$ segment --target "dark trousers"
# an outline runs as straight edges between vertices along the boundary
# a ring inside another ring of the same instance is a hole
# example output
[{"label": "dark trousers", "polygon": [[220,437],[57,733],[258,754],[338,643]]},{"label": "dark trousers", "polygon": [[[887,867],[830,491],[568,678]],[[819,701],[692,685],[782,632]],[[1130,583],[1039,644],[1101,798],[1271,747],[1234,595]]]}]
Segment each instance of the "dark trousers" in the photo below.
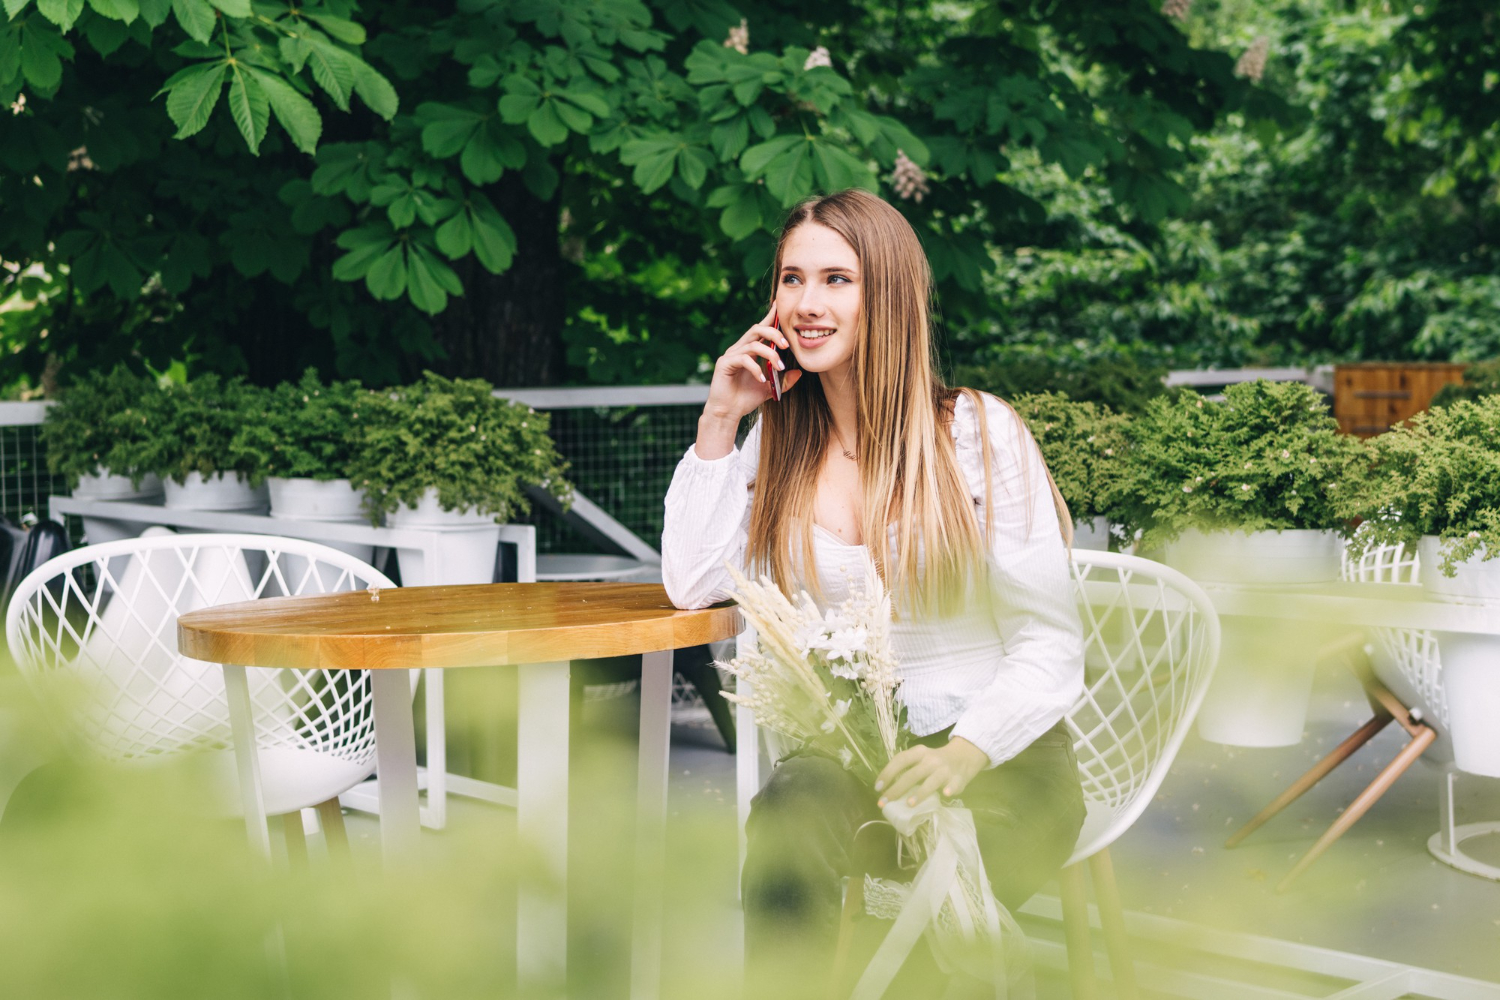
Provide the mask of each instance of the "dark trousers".
[{"label": "dark trousers", "polygon": [[[876,793],[832,758],[799,751],[781,762],[753,802],[747,825],[747,857],[742,875],[748,1000],[763,997],[827,997],[842,900],[842,878],[850,873],[855,834],[865,822],[881,819]],[[1016,757],[975,777],[959,798],[973,812],[980,851],[992,889],[1001,904],[1014,911],[1056,873],[1072,851],[1085,814],[1075,754],[1061,722]],[[933,996],[943,993],[929,955],[917,956],[908,965],[926,965],[918,973],[905,970],[889,996],[918,996],[932,986]],[[936,747],[948,741],[946,731],[919,741]],[[869,951],[854,960],[862,965]]]}]

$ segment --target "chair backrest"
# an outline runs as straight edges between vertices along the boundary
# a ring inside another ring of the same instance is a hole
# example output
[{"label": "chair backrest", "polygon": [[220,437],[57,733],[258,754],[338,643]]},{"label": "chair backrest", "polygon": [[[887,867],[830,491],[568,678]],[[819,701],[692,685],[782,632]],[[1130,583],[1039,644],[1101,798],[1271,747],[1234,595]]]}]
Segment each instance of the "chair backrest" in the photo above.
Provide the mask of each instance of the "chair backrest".
[{"label": "chair backrest", "polygon": [[1219,655],[1220,631],[1217,613],[1201,588],[1182,573],[1152,561],[1125,554],[1074,550],[1072,565],[1085,642],[1085,690],[1068,713],[1066,722],[1073,736],[1088,814],[1069,865],[1107,847],[1135,821],[1155,794],[1183,742],[1207,690]]},{"label": "chair backrest", "polygon": [[[63,707],[63,730],[106,759],[138,759],[189,750],[229,747],[230,729],[221,666],[181,656],[177,646],[177,618],[188,611],[237,601],[394,586],[387,577],[357,558],[315,542],[273,536],[238,534],[175,534],[165,529],[151,529],[142,537],[85,547],[50,560],[23,579],[13,595],[6,617],[7,644],[22,676],[46,694],[42,703]],[[373,760],[374,740],[370,679],[364,671],[250,669],[249,674],[258,745],[314,750],[360,765]]]},{"label": "chair backrest", "polygon": [[[1449,714],[1436,635],[1427,630],[1384,628],[1371,628],[1370,664],[1377,678],[1408,707],[1418,709],[1424,719],[1438,731],[1439,736],[1423,755],[1443,763],[1452,760],[1451,738],[1447,734]],[[1343,579],[1356,582],[1419,585],[1420,560],[1416,548],[1393,544],[1370,546],[1358,560],[1344,558]]]}]

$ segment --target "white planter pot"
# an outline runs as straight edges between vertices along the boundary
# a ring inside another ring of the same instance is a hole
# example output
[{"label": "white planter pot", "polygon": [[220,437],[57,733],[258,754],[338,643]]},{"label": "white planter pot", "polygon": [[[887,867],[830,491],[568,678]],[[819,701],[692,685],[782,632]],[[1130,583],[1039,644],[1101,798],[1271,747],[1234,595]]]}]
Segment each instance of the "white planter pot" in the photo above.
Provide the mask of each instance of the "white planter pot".
[{"label": "white planter pot", "polygon": [[1500,778],[1500,668],[1500,636],[1441,632],[1437,634],[1442,666],[1442,680],[1447,699],[1454,763],[1458,768],[1471,773]]},{"label": "white planter pot", "polygon": [[309,479],[272,477],[267,481],[271,516],[297,519],[349,523],[366,520],[363,504],[363,493],[356,490],[348,479],[321,481]]},{"label": "white planter pot", "polygon": [[[1455,765],[1466,772],[1500,778],[1500,656],[1500,636],[1465,633],[1437,632],[1442,682],[1446,698]],[[1437,601],[1492,606],[1500,617],[1500,559],[1481,561],[1477,556],[1457,565],[1453,578],[1441,574],[1441,543],[1436,536],[1424,536],[1419,543],[1419,579],[1425,591]]]},{"label": "white planter pot", "polygon": [[1087,521],[1075,522],[1072,547],[1077,550],[1108,551],[1110,538],[1108,518],[1096,517]]},{"label": "white planter pot", "polygon": [[[161,478],[151,473],[143,477],[138,489],[127,476],[114,475],[103,469],[100,474],[82,476],[73,496],[85,499],[154,504],[162,503],[163,489]],[[84,536],[88,544],[98,544],[139,536],[142,527],[139,523],[98,517],[82,517]]]},{"label": "white planter pot", "polygon": [[85,475],[80,477],[79,484],[74,493],[76,497],[100,500],[115,500],[135,502],[150,502],[161,499],[163,492],[163,485],[159,476],[150,473],[143,476],[138,489],[128,476],[114,475],[102,469],[100,475]]},{"label": "white planter pot", "polygon": [[170,479],[165,482],[165,504],[168,508],[264,514],[268,506],[268,492],[265,486],[252,489],[241,473],[216,473],[208,477],[192,471],[187,476],[184,484],[178,484]]},{"label": "white planter pot", "polygon": [[[368,523],[363,506],[363,494],[355,489],[348,479],[320,481],[310,479],[271,477],[268,481],[271,518],[302,522],[343,523]],[[373,562],[374,546],[320,538],[315,540],[352,556],[368,564]],[[307,561],[301,557],[284,557],[285,572],[294,585],[306,575]],[[320,567],[322,586],[310,584],[303,589],[329,593],[337,585],[340,573],[330,567]]]},{"label": "white planter pot", "polygon": [[472,584],[487,584],[493,581],[501,528],[490,514],[476,514],[472,510],[444,511],[439,506],[435,490],[429,488],[415,507],[401,506],[387,517],[387,526],[393,528],[418,529],[435,533],[437,550],[435,562],[429,562],[423,552],[409,549],[397,549],[403,585],[414,586]]},{"label": "white planter pot", "polygon": [[470,529],[488,525],[497,527],[493,514],[477,514],[472,508],[450,511],[442,510],[435,489],[427,489],[415,507],[401,505],[388,516],[388,525],[392,527],[408,527]]},{"label": "white planter pot", "polygon": [[[1317,650],[1333,637],[1330,627],[1314,623],[1276,621],[1228,615],[1221,620],[1222,638],[1220,661],[1196,720],[1199,733],[1207,741],[1247,747],[1291,746],[1301,741],[1311,694]],[[1342,539],[1330,532],[1290,530],[1281,532],[1188,532],[1166,548],[1165,562],[1199,582],[1266,586],[1312,584],[1338,580],[1341,568]]]},{"label": "white planter pot", "polygon": [[1424,536],[1418,543],[1418,578],[1425,591],[1435,599],[1455,603],[1500,603],[1500,556],[1483,562],[1477,556],[1457,565],[1455,575],[1449,578],[1441,573],[1441,541],[1435,536]]}]

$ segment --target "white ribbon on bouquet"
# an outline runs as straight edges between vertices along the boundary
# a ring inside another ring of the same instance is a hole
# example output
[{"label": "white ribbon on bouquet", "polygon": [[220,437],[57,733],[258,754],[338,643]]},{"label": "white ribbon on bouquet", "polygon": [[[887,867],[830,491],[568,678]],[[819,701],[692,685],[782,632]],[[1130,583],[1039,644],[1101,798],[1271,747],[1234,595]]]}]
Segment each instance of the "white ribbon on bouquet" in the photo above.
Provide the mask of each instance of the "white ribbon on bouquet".
[{"label": "white ribbon on bouquet", "polygon": [[[993,984],[996,1000],[1033,1000],[1036,991],[1024,933],[1006,908],[994,897],[979,850],[972,812],[958,805],[948,804],[933,796],[910,808],[902,801],[890,802],[882,811],[901,836],[911,837],[925,824],[931,824],[928,856],[919,869],[893,925],[856,984],[851,1000],[880,1000],[920,937],[926,935],[938,964],[946,973],[967,975]],[[947,907],[950,928],[939,918]]]}]

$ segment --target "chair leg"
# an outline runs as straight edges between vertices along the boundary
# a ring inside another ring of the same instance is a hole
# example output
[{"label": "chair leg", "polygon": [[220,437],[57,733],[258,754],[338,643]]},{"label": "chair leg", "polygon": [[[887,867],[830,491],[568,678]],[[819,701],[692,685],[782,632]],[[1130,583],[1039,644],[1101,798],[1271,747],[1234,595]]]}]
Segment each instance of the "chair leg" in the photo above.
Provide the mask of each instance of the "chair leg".
[{"label": "chair leg", "polygon": [[1234,848],[1249,835],[1288,806],[1382,730],[1393,720],[1393,716],[1381,711],[1348,737],[1337,747],[1278,796],[1258,814],[1229,838],[1225,844],[1226,848]]},{"label": "chair leg", "polygon": [[287,853],[289,865],[293,870],[306,870],[308,866],[308,852],[301,810],[295,810],[280,816]]},{"label": "chair leg", "polygon": [[1326,849],[1363,816],[1405,770],[1409,768],[1436,738],[1436,731],[1423,725],[1414,738],[1346,809],[1277,886],[1277,892],[1284,892],[1295,878],[1323,853]]},{"label": "chair leg", "polygon": [[1129,946],[1123,911],[1109,853],[1107,847],[1088,858],[1103,933],[1109,957],[1115,993],[1119,1000],[1139,1000],[1132,954]]},{"label": "chair leg", "polygon": [[1063,913],[1065,938],[1073,1000],[1097,1000],[1097,987],[1094,971],[1092,947],[1088,915],[1083,863],[1076,863],[1063,869],[1059,874],[1060,891]]},{"label": "chair leg", "polygon": [[855,922],[863,913],[864,905],[863,889],[865,875],[861,870],[850,874],[840,917],[836,949],[832,969],[831,988],[833,995],[847,995],[848,962]]},{"label": "chair leg", "polygon": [[331,858],[336,854],[346,862],[351,856],[349,841],[341,807],[336,797],[317,804],[317,809]]}]

